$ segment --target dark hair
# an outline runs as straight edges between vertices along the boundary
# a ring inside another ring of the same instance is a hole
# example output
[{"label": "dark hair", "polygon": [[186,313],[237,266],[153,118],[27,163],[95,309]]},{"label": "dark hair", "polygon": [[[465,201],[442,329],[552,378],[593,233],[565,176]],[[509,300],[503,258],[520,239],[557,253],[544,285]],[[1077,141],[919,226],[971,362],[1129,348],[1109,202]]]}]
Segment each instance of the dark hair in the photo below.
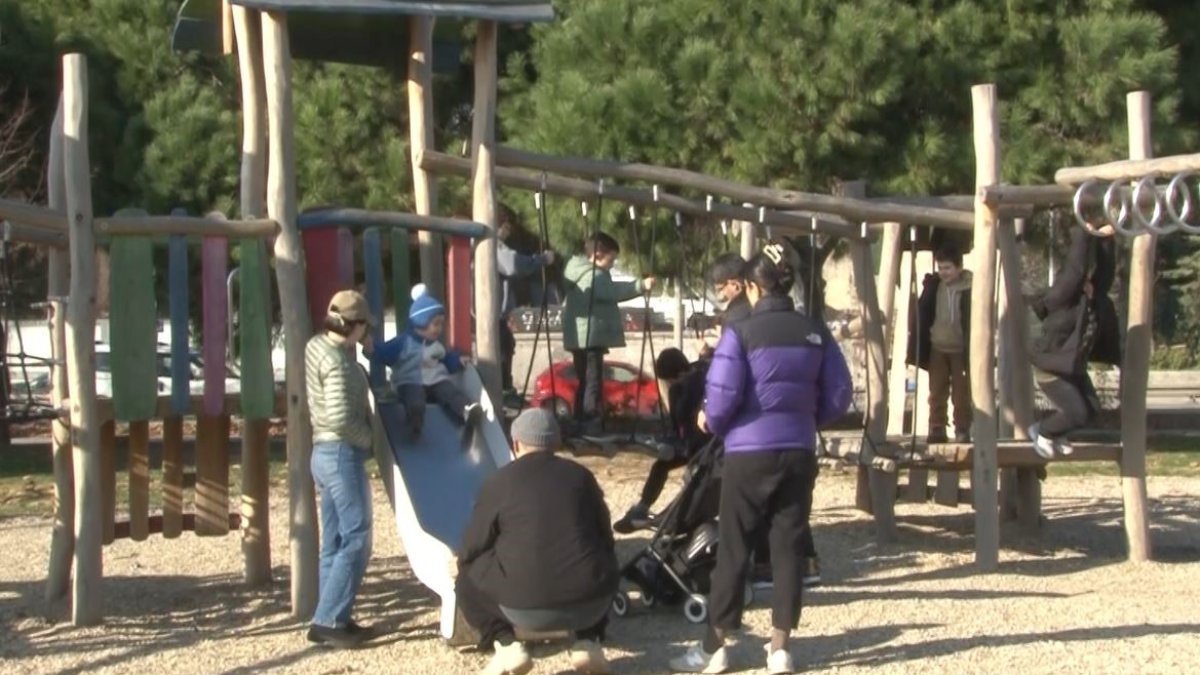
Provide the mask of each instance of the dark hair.
[{"label": "dark hair", "polygon": [[323,322],[324,329],[328,331],[344,337],[348,337],[357,325],[366,322],[345,320],[339,317],[327,314]]},{"label": "dark hair", "polygon": [[586,239],[584,248],[586,255],[591,256],[598,254],[610,255],[616,255],[620,253],[620,247],[618,242],[612,237],[606,233],[597,231]]},{"label": "dark hair", "polygon": [[510,226],[515,230],[519,227],[519,221],[514,210],[504,203],[498,203],[496,206],[497,224],[497,228],[506,224]]},{"label": "dark hair", "polygon": [[963,261],[963,255],[961,250],[955,242],[948,241],[941,244],[936,250],[934,254],[934,258],[935,262],[944,262],[951,263],[958,267],[962,267]]},{"label": "dark hair", "polygon": [[721,255],[714,259],[708,268],[708,277],[710,284],[721,285],[732,280],[743,280],[746,263],[738,253],[730,252]]},{"label": "dark hair", "polygon": [[788,248],[787,244],[773,240],[765,246],[763,250],[746,263],[745,278],[754,283],[761,289],[765,295],[776,296],[788,296],[793,286],[795,274],[789,259]]},{"label": "dark hair", "polygon": [[692,366],[682,351],[673,347],[662,349],[655,361],[655,371],[658,378],[665,380],[676,380]]}]

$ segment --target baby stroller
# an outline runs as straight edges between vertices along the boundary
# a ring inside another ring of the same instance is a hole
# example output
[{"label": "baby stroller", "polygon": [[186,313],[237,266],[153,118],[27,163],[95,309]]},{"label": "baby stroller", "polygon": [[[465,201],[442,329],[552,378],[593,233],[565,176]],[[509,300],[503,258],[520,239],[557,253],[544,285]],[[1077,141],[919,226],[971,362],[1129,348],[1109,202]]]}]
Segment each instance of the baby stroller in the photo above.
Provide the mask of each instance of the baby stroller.
[{"label": "baby stroller", "polygon": [[[654,520],[655,532],[645,547],[621,568],[621,578],[637,587],[643,604],[648,607],[658,604],[669,606],[682,605],[684,616],[692,623],[703,623],[707,620],[710,577],[715,564],[718,541],[717,517],[720,498],[720,463],[723,446],[714,438],[698,451],[688,464],[684,485],[679,493]],[[616,616],[625,616],[630,608],[630,597],[624,590],[619,590],[613,600],[612,611]],[[748,606],[753,600],[753,589],[748,582],[745,589],[745,602]]]}]

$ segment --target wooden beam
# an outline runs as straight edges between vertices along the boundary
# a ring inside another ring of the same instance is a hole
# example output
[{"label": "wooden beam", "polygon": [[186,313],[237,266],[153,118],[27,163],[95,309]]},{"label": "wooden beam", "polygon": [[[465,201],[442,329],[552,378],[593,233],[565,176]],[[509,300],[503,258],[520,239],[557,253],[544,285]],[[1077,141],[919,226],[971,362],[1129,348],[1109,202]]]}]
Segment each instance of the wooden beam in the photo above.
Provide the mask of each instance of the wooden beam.
[{"label": "wooden beam", "polygon": [[[381,211],[347,208],[333,208],[306,212],[298,216],[298,227],[302,230],[316,229],[328,227],[343,227],[359,233],[372,228],[415,230],[422,232],[432,232],[441,235],[480,238],[486,236],[489,230],[483,223],[457,218],[430,216],[401,212]],[[444,266],[444,260],[440,264]]]},{"label": "wooden beam", "polygon": [[1200,171],[1200,154],[1178,155],[1150,160],[1148,152],[1146,157],[1112,162],[1088,166],[1062,168],[1055,172],[1054,181],[1060,185],[1078,185],[1088,180],[1094,180],[1106,182],[1121,182],[1135,180],[1145,176],[1169,176],[1180,173]]},{"label": "wooden beam", "polygon": [[126,216],[96,219],[95,225],[98,232],[111,236],[129,235],[138,236],[165,235],[208,236],[236,238],[273,238],[278,232],[277,222],[271,219],[239,220],[219,220],[203,217],[175,216]]},{"label": "wooden beam", "polygon": [[5,220],[3,223],[5,240],[60,249],[66,249],[68,245],[68,236],[63,232],[32,226],[18,224]]},{"label": "wooden beam", "polygon": [[[55,509],[45,597],[48,602],[56,601],[66,596],[70,588],[72,558],[74,553],[74,477],[69,420],[60,415],[51,421],[52,460],[55,488]],[[63,401],[68,398],[68,385],[66,337],[66,299],[70,291],[69,250],[64,246],[49,250],[47,296],[50,308],[51,363],[50,368],[51,406],[63,411]],[[67,205],[63,129],[63,104],[60,98],[51,130],[47,172],[48,201],[51,209],[65,213]]]},{"label": "wooden beam", "polygon": [[1073,200],[1075,191],[1074,187],[1055,185],[1023,186],[1004,185],[981,187],[983,201],[990,206],[1005,208],[1015,205],[1046,206],[1057,206],[1070,205]]},{"label": "wooden beam", "polygon": [[[720,218],[733,221],[759,222],[760,210],[754,208],[714,202],[710,211],[706,203],[659,191],[659,200],[655,200],[651,190],[605,185],[605,199],[647,208],[663,208],[702,218]],[[584,180],[547,176],[544,186],[547,193],[572,197],[583,200],[595,198],[598,184]],[[436,173],[446,173],[469,177],[471,170],[470,160],[428,150],[421,156],[421,166]],[[810,216],[775,210],[763,209],[761,213],[763,224],[782,230],[806,234],[812,232],[812,220]],[[541,175],[518,169],[497,167],[494,176],[496,182],[503,185],[534,191],[542,189],[543,184]],[[851,239],[862,238],[858,225],[820,220],[816,232]]]},{"label": "wooden beam", "polygon": [[483,385],[492,401],[499,401],[501,392],[500,364],[501,358],[499,317],[500,303],[496,237],[497,215],[495,201],[495,126],[498,67],[496,21],[479,22],[476,38],[472,147],[473,219],[487,226],[489,231],[474,247],[474,293],[476,362]]},{"label": "wooden beam", "polygon": [[[1152,554],[1148,518],[1145,472],[1146,437],[1146,397],[1152,340],[1156,239],[1153,234],[1145,232],[1134,237],[1131,248],[1130,259],[1126,345],[1121,371],[1121,420],[1122,452],[1120,461],[1124,510],[1124,524],[1128,545],[1129,559],[1137,562],[1149,560]],[[1132,176],[1110,168],[1115,180],[1123,180],[1152,172],[1141,168],[1153,165],[1151,138],[1151,109],[1149,92],[1139,91],[1127,95],[1130,167],[1140,167]],[[1180,170],[1177,163],[1165,163],[1172,173]],[[1196,162],[1196,167],[1200,169],[1200,155],[1192,155]]]},{"label": "wooden beam", "polygon": [[266,215],[265,190],[267,163],[267,128],[265,116],[265,91],[261,37],[261,27],[258,13],[236,4],[232,9],[232,20],[238,48],[237,52],[242,105],[242,132],[240,178],[240,216],[245,219],[258,219]]},{"label": "wooden beam", "polygon": [[267,216],[279,223],[280,231],[274,246],[276,272],[285,336],[287,404],[287,442],[291,563],[291,600],[293,617],[310,619],[318,597],[318,549],[315,492],[309,464],[312,450],[312,428],[307,413],[304,365],[305,346],[311,334],[311,323],[306,295],[304,257],[296,217],[297,206],[292,96],[292,67],[286,14],[267,11],[261,15],[263,53],[269,141],[267,195]]},{"label": "wooden beam", "polygon": [[[994,370],[994,301],[996,281],[996,235],[999,219],[998,211],[981,200],[976,205],[974,243],[976,266],[972,284],[970,343],[969,347],[971,391],[974,408],[973,440],[976,454],[972,473],[976,514],[976,566],[983,571],[993,571],[998,567],[999,535],[997,492],[998,471],[996,451],[997,433]],[[972,86],[973,122],[977,188],[998,184],[1000,172],[999,123],[995,84]]]},{"label": "wooden beam", "polygon": [[[422,167],[420,158],[426,149],[435,147],[434,128],[432,58],[433,31],[436,19],[429,16],[414,16],[409,19],[409,55],[407,83],[410,151],[413,177],[413,196],[417,215],[431,216],[437,211],[438,195],[436,176]],[[434,230],[420,230],[418,236],[419,260],[422,279],[437,298],[446,298],[445,254],[441,237]]]},{"label": "wooden beam", "polygon": [[876,202],[863,198],[851,198],[804,192],[757,187],[686,170],[637,163],[552,156],[501,146],[497,150],[496,162],[500,165],[593,178],[606,178],[639,181],[663,185],[673,185],[778,209],[799,209],[842,216],[852,222],[876,222],[895,221],[968,230],[972,221],[970,213],[949,209]]},{"label": "wooden beam", "polygon": [[8,220],[16,224],[66,233],[68,229],[66,212],[59,208],[47,208],[15,200],[0,198],[0,219]]},{"label": "wooden beam", "polygon": [[76,626],[97,624],[103,616],[102,567],[102,533],[101,511],[96,508],[101,496],[101,475],[99,428],[96,412],[95,357],[96,292],[97,282],[95,238],[92,227],[93,216],[88,147],[88,70],[85,55],[74,53],[63,56],[64,153],[67,212],[70,216],[70,286],[67,312],[68,388],[72,392],[70,411],[75,479],[75,573],[72,597],[72,619]]},{"label": "wooden beam", "polygon": [[[897,196],[885,196],[872,198],[871,201],[880,203],[913,206],[920,206],[969,212],[973,212],[975,199],[973,195],[912,196]],[[1034,211],[1033,204],[1016,203],[1003,206],[1000,210],[1001,218],[1031,217]]]}]

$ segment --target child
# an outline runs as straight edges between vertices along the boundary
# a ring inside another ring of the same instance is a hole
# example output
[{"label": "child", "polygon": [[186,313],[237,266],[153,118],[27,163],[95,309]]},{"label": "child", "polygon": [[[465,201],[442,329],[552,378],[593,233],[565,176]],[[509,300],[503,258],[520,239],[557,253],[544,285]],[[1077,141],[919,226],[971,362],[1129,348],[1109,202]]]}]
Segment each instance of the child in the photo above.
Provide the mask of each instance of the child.
[{"label": "child", "polygon": [[911,320],[907,363],[927,370],[929,374],[929,424],[928,443],[947,443],[948,399],[953,399],[955,442],[969,443],[973,410],[968,375],[968,355],[972,273],[962,268],[962,252],[952,243],[945,243],[934,254],[937,274],[926,275],[923,290],[917,304],[915,317]]},{"label": "child", "polygon": [[702,359],[691,364],[681,350],[667,347],[657,357],[654,367],[659,379],[667,385],[667,397],[673,445],[677,446],[677,450],[672,457],[657,459],[652,465],[642,490],[641,497],[613,527],[618,533],[627,534],[649,524],[650,509],[661,493],[671,470],[685,466],[693,455],[711,439],[711,435],[701,431],[696,424],[697,416],[703,404],[705,379],[708,369],[708,361]]},{"label": "child", "polygon": [[512,373],[516,342],[509,321],[512,311],[517,307],[516,286],[519,279],[529,276],[555,262],[555,255],[551,250],[534,255],[519,253],[508,244],[516,226],[516,216],[505,204],[498,208],[500,219],[497,229],[497,267],[500,278],[501,292],[500,337],[502,355],[501,370],[502,386],[506,406],[520,408],[524,402],[516,390]]},{"label": "child", "polygon": [[419,437],[423,424],[426,400],[438,403],[452,418],[463,421],[468,431],[474,428],[482,413],[482,408],[450,380],[450,376],[463,368],[463,357],[456,351],[448,349],[439,339],[445,327],[446,311],[443,305],[428,292],[424,284],[418,284],[412,290],[413,303],[410,308],[408,326],[405,332],[375,348],[370,358],[391,366],[391,382],[396,389],[406,413],[410,430],[414,437]]},{"label": "child", "polygon": [[574,402],[574,416],[582,434],[596,435],[602,432],[601,385],[603,358],[609,348],[625,346],[624,327],[618,303],[654,289],[655,278],[648,277],[639,282],[614,282],[610,273],[620,249],[618,244],[611,236],[597,231],[585,243],[584,255],[571,257],[563,271],[566,295],[562,321],[564,348],[572,353],[575,373],[579,383]]},{"label": "child", "polygon": [[1030,349],[1030,358],[1039,387],[1058,410],[1040,423],[1033,424],[1028,431],[1037,453],[1045,459],[1051,459],[1057,454],[1069,455],[1074,451],[1067,439],[1068,433],[1089,423],[1099,411],[1100,404],[1087,370],[1088,361],[1118,365],[1121,359],[1119,325],[1115,307],[1108,294],[1115,276],[1115,255],[1112,226],[1099,229],[1100,238],[1071,227],[1069,249],[1063,268],[1052,287],[1031,303],[1031,308],[1042,322],[1043,332]]}]

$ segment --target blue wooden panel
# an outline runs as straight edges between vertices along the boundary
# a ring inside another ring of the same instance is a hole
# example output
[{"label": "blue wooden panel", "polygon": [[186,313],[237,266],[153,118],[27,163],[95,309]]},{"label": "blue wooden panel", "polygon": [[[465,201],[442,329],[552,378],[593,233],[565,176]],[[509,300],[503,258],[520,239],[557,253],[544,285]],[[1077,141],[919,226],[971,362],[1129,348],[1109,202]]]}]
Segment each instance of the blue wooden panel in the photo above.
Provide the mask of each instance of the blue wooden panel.
[{"label": "blue wooden panel", "polygon": [[[381,236],[379,230],[372,228],[364,232],[362,239],[363,262],[366,287],[366,296],[372,315],[377,322],[371,333],[377,345],[383,340],[382,320],[384,301],[384,281]],[[382,384],[385,380],[385,368],[383,364],[373,362],[371,366],[370,377],[373,384]]]},{"label": "blue wooden panel", "polygon": [[174,235],[168,238],[168,295],[171,342],[171,408],[176,415],[184,415],[190,411],[190,341],[189,318],[189,255],[187,239],[181,235]]}]

